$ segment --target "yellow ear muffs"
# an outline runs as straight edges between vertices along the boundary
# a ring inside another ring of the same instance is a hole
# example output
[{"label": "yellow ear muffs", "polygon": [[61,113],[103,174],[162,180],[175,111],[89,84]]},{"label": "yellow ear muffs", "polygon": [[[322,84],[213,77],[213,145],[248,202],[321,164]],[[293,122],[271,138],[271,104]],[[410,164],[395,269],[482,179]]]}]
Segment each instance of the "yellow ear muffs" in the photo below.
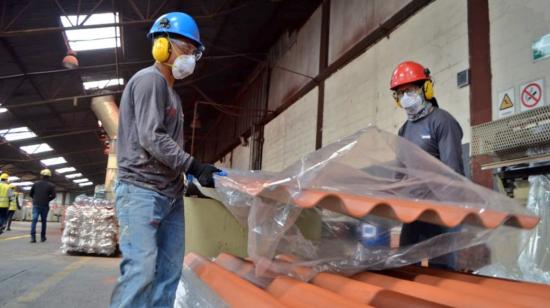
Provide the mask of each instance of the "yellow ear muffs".
[{"label": "yellow ear muffs", "polygon": [[423,92],[426,100],[430,100],[434,97],[433,82],[430,80],[426,80],[423,85]]},{"label": "yellow ear muffs", "polygon": [[165,37],[160,37],[155,39],[152,49],[152,55],[154,59],[158,62],[163,63],[169,59],[170,55],[170,44],[169,40]]}]

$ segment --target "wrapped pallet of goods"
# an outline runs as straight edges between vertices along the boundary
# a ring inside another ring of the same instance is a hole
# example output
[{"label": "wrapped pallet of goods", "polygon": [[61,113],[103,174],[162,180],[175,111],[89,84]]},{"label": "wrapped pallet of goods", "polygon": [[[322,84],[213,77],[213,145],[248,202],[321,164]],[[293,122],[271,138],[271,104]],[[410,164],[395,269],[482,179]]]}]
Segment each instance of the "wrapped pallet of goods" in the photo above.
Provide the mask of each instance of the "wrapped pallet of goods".
[{"label": "wrapped pallet of goods", "polygon": [[114,202],[109,200],[100,199],[84,196],[78,196],[75,200],[74,204],[67,207],[65,211],[65,226],[62,237],[62,246],[61,248],[64,253],[79,253],[103,255],[111,256],[115,254],[117,249],[117,245],[118,225],[115,213]]}]

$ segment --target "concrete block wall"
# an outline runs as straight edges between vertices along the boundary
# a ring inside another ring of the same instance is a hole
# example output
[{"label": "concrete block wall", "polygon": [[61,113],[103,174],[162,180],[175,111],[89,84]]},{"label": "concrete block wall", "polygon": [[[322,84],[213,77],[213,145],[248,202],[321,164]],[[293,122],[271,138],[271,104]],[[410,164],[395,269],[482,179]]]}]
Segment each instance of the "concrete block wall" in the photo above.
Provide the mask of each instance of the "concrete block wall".
[{"label": "concrete block wall", "polygon": [[248,170],[250,165],[251,152],[251,148],[250,145],[245,146],[239,145],[238,147],[233,150],[232,164],[231,168],[234,169],[244,170]]},{"label": "concrete block wall", "polygon": [[[404,60],[414,60],[430,68],[435,84],[435,93],[441,107],[451,113],[460,123],[464,132],[463,144],[469,143],[471,138],[469,87],[457,88],[456,73],[469,68],[467,1],[437,0],[424,7],[400,25],[385,38],[376,43],[359,56],[327,79],[325,83],[325,90],[322,144],[326,145],[372,124],[395,134],[406,119],[404,111],[395,105],[389,87],[390,76],[395,66]],[[315,149],[317,105],[318,90],[314,89],[301,99],[265,126],[262,165],[263,170],[275,171],[283,169],[301,156]],[[388,11],[386,15],[374,14],[379,23],[384,21],[388,14],[405,6],[411,1],[404,0],[384,1],[350,1],[343,4],[335,1],[331,2],[329,41],[329,62],[333,62],[351,46],[345,46],[337,40],[346,40],[351,44],[358,41],[355,32],[365,35],[377,27],[363,8],[367,7],[382,12]],[[274,64],[314,76],[318,73],[320,40],[321,8],[320,6],[299,31],[294,42]],[[274,110],[309,80],[305,77],[277,68],[272,69],[269,88],[269,109]],[[353,33],[346,34],[345,27],[356,19],[372,30],[351,29]]]},{"label": "concrete block wall", "polygon": [[494,119],[498,119],[498,93],[510,88],[515,88],[516,113],[520,112],[519,100],[520,96],[520,85],[538,79],[545,79],[546,105],[550,104],[548,93],[550,89],[550,58],[533,61],[532,56],[532,42],[544,35],[550,33],[550,1],[543,0],[516,1],[512,0],[489,0],[490,35],[491,51],[492,91],[493,109],[492,114]]},{"label": "concrete block wall", "polygon": [[469,107],[469,87],[458,88],[456,84],[456,74],[460,71],[468,68],[468,38],[466,1],[437,0],[420,11],[391,33],[389,37],[380,41],[370,48],[365,53],[331,76],[326,83],[326,87],[323,126],[323,146],[371,124],[396,134],[398,129],[406,119],[405,113],[394,104],[389,87],[389,82],[392,71],[397,64],[406,60],[412,60],[422,63],[431,69],[435,84],[435,93],[441,107],[449,111],[460,123],[464,131],[463,143],[470,142]]},{"label": "concrete block wall", "polygon": [[304,155],[315,150],[316,123],[317,113],[318,89],[314,88],[298,101],[266,125],[264,131],[264,137],[262,170],[271,171],[279,171],[290,165]]}]

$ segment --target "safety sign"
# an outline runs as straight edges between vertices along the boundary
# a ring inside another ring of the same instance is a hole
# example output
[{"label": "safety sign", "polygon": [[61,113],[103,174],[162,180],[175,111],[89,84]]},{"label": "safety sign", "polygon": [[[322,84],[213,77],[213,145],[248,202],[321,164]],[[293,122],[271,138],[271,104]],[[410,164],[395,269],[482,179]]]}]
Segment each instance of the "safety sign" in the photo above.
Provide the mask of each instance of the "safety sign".
[{"label": "safety sign", "polygon": [[525,111],[537,108],[544,105],[544,80],[540,79],[523,85],[520,88],[520,93],[521,111]]},{"label": "safety sign", "polygon": [[501,118],[509,116],[514,114],[515,112],[515,106],[514,102],[515,98],[514,88],[511,88],[499,93],[498,96],[498,118]]}]

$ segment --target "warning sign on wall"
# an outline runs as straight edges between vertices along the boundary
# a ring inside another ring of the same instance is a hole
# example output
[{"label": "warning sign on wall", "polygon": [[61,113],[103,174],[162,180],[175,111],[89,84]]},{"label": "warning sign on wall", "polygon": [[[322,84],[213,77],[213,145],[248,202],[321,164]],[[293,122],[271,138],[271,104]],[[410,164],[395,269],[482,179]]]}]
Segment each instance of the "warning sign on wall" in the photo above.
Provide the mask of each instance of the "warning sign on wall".
[{"label": "warning sign on wall", "polygon": [[514,114],[515,112],[515,98],[514,88],[509,89],[502,92],[499,92],[498,97],[498,118],[501,118],[509,116]]},{"label": "warning sign on wall", "polygon": [[521,111],[525,111],[540,107],[544,105],[544,80],[540,79],[523,85],[520,88],[520,101]]}]

